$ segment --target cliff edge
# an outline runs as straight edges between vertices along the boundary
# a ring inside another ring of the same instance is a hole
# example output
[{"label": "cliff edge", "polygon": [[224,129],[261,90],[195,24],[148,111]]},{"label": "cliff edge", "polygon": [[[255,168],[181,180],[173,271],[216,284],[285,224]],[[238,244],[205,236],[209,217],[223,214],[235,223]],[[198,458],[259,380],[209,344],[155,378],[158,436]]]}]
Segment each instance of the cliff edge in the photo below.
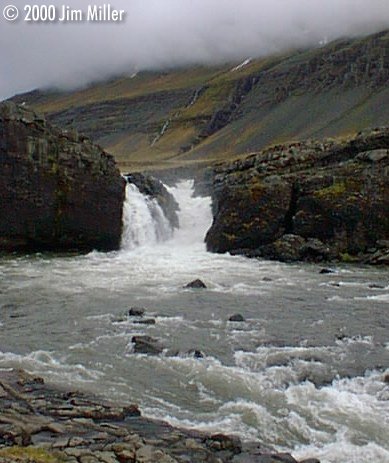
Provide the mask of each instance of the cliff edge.
[{"label": "cliff edge", "polygon": [[65,251],[86,252],[92,250],[114,250],[119,247],[122,227],[122,212],[125,190],[125,181],[121,176],[113,158],[83,136],[74,131],[63,131],[49,124],[45,119],[26,107],[7,102],[0,105],[0,251],[20,251],[25,252],[48,251]]},{"label": "cliff edge", "polygon": [[389,128],[381,128],[360,133],[354,138],[342,141],[328,140],[321,142],[311,141],[278,145],[238,161],[217,166],[214,171],[213,191],[214,222],[206,237],[208,250],[221,253],[226,252],[286,261],[308,260],[315,261],[339,260],[383,264],[389,264]]}]

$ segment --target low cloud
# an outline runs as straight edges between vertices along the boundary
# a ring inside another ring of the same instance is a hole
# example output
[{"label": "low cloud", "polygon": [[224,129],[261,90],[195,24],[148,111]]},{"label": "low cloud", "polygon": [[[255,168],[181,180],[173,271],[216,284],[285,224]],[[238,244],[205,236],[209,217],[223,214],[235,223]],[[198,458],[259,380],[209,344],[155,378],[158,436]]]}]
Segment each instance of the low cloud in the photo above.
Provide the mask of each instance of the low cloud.
[{"label": "low cloud", "polygon": [[[121,73],[191,64],[213,64],[262,56],[289,48],[310,46],[341,37],[367,34],[389,27],[389,0],[142,0],[112,0],[112,7],[125,10],[127,14],[124,22],[115,24],[87,23],[27,23],[20,19],[13,23],[0,19],[0,100],[16,93],[33,89],[50,87],[67,88],[77,87]],[[75,9],[87,10],[87,1],[34,1],[35,4],[54,4],[59,12],[64,4]],[[90,5],[102,5],[110,2],[101,0],[89,0]],[[24,2],[13,0],[23,16]],[[0,16],[9,1],[0,4]]]}]

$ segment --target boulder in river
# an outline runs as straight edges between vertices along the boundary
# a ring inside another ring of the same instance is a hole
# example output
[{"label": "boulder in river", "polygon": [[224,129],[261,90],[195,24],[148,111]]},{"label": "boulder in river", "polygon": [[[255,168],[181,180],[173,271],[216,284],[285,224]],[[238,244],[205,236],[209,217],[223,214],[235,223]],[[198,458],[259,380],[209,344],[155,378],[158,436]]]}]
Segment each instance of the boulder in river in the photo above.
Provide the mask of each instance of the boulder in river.
[{"label": "boulder in river", "polygon": [[321,269],[319,273],[322,274],[332,274],[337,273],[332,269],[326,268],[322,268],[324,269]]},{"label": "boulder in river", "polygon": [[146,310],[146,309],[138,307],[131,307],[128,313],[130,317],[141,317],[145,314]]},{"label": "boulder in river", "polygon": [[201,351],[197,349],[193,349],[188,352],[189,356],[190,355],[197,359],[200,359],[205,357],[205,354]]},{"label": "boulder in river", "polygon": [[152,318],[141,318],[137,320],[134,320],[133,322],[134,324],[147,325],[154,325],[156,324],[156,320]]},{"label": "boulder in river", "polygon": [[162,353],[164,348],[160,343],[158,339],[148,336],[139,335],[137,336],[133,336],[132,341],[131,341],[134,345],[134,353],[141,354],[158,355]]},{"label": "boulder in river", "polygon": [[193,289],[206,289],[207,287],[205,283],[201,280],[199,279],[197,279],[187,284],[184,288]]},{"label": "boulder in river", "polygon": [[244,315],[239,314],[236,314],[232,315],[229,319],[230,322],[244,322],[246,321],[244,317],[242,316]]},{"label": "boulder in river", "polygon": [[385,289],[385,286],[384,285],[374,284],[369,284],[369,289]]}]

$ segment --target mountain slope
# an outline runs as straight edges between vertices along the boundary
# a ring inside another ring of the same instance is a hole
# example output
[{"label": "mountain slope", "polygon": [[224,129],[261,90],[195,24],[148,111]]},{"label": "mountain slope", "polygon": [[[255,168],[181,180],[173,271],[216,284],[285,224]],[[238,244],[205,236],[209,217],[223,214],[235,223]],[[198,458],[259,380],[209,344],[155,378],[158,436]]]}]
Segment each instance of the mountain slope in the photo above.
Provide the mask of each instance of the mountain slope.
[{"label": "mountain slope", "polygon": [[50,120],[64,128],[77,128],[115,155],[122,168],[131,170],[210,163],[217,160],[228,159],[256,151],[266,146],[290,140],[351,135],[367,127],[387,125],[389,118],[389,30],[363,38],[337,41],[320,48],[291,52],[258,60],[247,60],[239,66],[230,64],[213,68],[199,67],[158,72],[145,72],[92,85],[86,89],[70,92],[48,92],[36,91],[15,97],[16,102],[25,102],[37,110],[45,113]]}]

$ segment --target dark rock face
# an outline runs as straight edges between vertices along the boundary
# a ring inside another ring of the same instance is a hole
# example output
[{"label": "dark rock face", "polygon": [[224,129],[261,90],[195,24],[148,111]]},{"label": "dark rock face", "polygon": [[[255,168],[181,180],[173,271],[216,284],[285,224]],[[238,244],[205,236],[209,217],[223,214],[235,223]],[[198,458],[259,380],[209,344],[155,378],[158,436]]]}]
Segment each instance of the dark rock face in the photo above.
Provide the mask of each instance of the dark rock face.
[{"label": "dark rock face", "polygon": [[1,162],[0,179],[0,251],[68,251],[113,250],[119,248],[122,226],[122,213],[125,183],[112,157],[93,144],[86,138],[74,132],[63,132],[47,123],[44,119],[26,108],[9,103],[2,103],[0,107],[0,158]]},{"label": "dark rock face", "polygon": [[269,245],[261,247],[254,252],[249,252],[246,254],[250,257],[261,257],[272,260],[279,260],[285,262],[292,262],[302,260],[317,262],[328,260],[330,253],[329,247],[317,239],[312,238],[306,239],[298,235],[290,234],[286,234]]},{"label": "dark rock face", "polygon": [[215,168],[213,194],[214,222],[206,237],[207,249],[214,252],[229,252],[286,261],[306,260],[315,261],[325,261],[331,259],[353,259],[373,263],[386,263],[388,254],[387,242],[389,235],[389,128],[382,128],[359,134],[355,139],[337,143],[333,141],[296,143],[277,146],[233,163],[221,165]]},{"label": "dark rock face", "polygon": [[139,173],[132,173],[125,176],[128,182],[136,185],[141,193],[153,199],[156,199],[163,211],[165,216],[169,221],[173,229],[179,227],[179,221],[177,213],[179,211],[179,207],[173,195],[168,191],[160,180],[150,175],[146,175]]}]

